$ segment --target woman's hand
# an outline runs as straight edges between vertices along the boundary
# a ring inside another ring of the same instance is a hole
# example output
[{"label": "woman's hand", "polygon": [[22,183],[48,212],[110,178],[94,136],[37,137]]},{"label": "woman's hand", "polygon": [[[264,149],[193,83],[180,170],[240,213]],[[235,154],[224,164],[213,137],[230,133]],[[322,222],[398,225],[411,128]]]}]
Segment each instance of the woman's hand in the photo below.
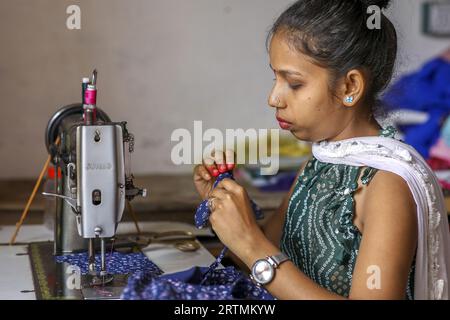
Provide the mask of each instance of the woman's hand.
[{"label": "woman's hand", "polygon": [[194,170],[194,174],[193,178],[195,187],[200,196],[204,200],[206,200],[213,187],[215,181],[219,174],[229,171],[233,170],[235,167],[234,155],[234,151],[228,150],[225,152],[219,151],[215,151],[212,157],[208,157],[203,160],[203,164],[196,166]]},{"label": "woman's hand", "polygon": [[256,221],[247,192],[244,188],[231,179],[225,179],[218,184],[218,186],[210,193],[209,202],[211,213],[209,220],[213,229],[223,244],[229,247],[232,252],[242,260],[245,261],[253,247],[265,238],[263,233]]}]

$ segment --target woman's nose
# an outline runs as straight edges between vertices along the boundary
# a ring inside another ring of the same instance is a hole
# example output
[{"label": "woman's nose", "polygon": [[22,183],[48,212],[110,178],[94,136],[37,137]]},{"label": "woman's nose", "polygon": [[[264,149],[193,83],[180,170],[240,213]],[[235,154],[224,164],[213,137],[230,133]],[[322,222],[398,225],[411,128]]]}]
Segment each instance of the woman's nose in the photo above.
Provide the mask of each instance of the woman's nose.
[{"label": "woman's nose", "polygon": [[283,102],[279,95],[275,94],[277,93],[273,93],[269,96],[269,100],[268,102],[269,106],[273,107],[274,108],[283,108],[285,107]]}]

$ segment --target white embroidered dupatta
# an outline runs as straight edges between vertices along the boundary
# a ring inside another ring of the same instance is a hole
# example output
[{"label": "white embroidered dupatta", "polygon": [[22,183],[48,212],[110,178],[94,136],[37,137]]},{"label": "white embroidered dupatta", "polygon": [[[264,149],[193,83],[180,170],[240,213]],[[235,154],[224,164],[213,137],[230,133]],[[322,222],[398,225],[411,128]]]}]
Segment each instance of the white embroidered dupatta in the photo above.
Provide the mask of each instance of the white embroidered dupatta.
[{"label": "white embroidered dupatta", "polygon": [[450,255],[450,242],[448,218],[443,193],[435,174],[416,150],[410,146],[396,139],[378,136],[379,137],[361,137],[335,142],[324,141],[313,144],[312,153],[320,162],[358,166],[366,166],[395,173],[403,178],[407,183],[414,197],[417,206],[418,228],[418,243],[416,259],[414,290],[414,299],[420,300],[431,299],[449,299]]}]

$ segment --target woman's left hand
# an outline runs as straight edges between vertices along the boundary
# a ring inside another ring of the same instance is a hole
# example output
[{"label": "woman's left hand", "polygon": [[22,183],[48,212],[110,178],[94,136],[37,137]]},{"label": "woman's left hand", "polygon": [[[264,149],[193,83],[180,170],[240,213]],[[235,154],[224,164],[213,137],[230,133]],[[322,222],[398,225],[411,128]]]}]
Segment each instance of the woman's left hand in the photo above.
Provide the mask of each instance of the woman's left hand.
[{"label": "woman's left hand", "polygon": [[211,212],[209,220],[213,229],[221,241],[236,255],[242,259],[247,255],[258,242],[264,238],[264,235],[257,223],[254,214],[248,195],[245,189],[233,180],[229,179],[224,179],[218,185],[209,195],[209,201]]}]

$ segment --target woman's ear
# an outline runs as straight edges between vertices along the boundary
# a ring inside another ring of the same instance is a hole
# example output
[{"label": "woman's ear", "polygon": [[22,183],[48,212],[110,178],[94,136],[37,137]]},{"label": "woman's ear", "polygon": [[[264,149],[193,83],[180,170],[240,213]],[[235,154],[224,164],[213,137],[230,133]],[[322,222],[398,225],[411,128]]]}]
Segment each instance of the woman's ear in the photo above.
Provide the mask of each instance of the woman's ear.
[{"label": "woman's ear", "polygon": [[344,106],[349,107],[353,107],[359,103],[363,97],[365,90],[366,86],[366,82],[364,74],[361,70],[355,69],[351,69],[347,74],[343,80],[342,88],[343,98],[342,97]]}]

